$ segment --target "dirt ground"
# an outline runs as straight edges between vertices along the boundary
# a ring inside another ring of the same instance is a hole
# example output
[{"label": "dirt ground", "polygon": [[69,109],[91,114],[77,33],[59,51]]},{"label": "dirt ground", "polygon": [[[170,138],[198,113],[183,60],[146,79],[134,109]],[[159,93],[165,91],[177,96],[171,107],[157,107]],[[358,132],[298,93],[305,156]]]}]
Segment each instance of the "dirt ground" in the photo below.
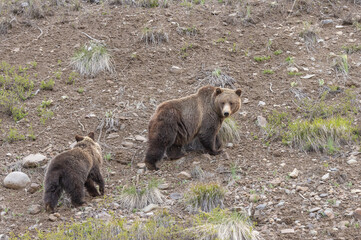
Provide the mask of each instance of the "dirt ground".
[{"label": "dirt ground", "polygon": [[[97,139],[101,133],[97,128],[107,112],[113,111],[114,118],[119,121],[118,131],[111,133],[102,128],[100,139],[104,154],[109,153],[113,156],[102,168],[106,181],[106,196],[117,198],[117,186],[133,181],[138,171],[137,164],[143,161],[147,142],[135,140],[137,135],[147,138],[147,124],[158,103],[193,93],[202,85],[200,81],[217,68],[236,80],[236,87],[242,88],[242,109],[233,117],[239,125],[241,140],[226,148],[223,155],[209,157],[190,152],[183,161],[164,161],[157,172],[144,172],[138,177],[143,181],[156,177],[171,185],[164,193],[170,202],[169,194],[175,192],[183,193],[196,180],[180,181],[176,173],[192,170],[194,161],[200,161],[200,166],[211,176],[205,181],[219,181],[228,191],[225,204],[228,208],[247,207],[254,203],[256,228],[265,239],[361,239],[359,221],[351,213],[361,206],[361,171],[359,163],[354,166],[346,163],[351,153],[358,150],[357,145],[347,146],[337,154],[306,153],[283,145],[278,141],[265,144],[263,132],[256,123],[257,115],[266,117],[274,110],[290,113],[296,119],[298,115],[295,94],[289,89],[296,84],[298,90],[311,97],[318,97],[321,78],[328,85],[337,85],[344,90],[353,86],[359,100],[361,69],[361,51],[347,55],[350,68],[347,78],[337,74],[332,67],[332,53],[341,54],[343,45],[361,45],[361,17],[361,4],[357,1],[291,1],[285,0],[267,1],[247,0],[240,3],[215,1],[189,5],[184,2],[169,2],[169,7],[144,8],[126,5],[113,5],[108,2],[96,4],[81,1],[81,10],[75,11],[70,3],[60,6],[51,6],[39,20],[25,15],[9,13],[12,28],[0,35],[0,59],[14,66],[25,65],[36,60],[37,66],[28,70],[37,90],[42,80],[53,78],[55,72],[62,72],[52,91],[40,90],[37,95],[25,101],[28,117],[16,123],[6,113],[0,112],[1,125],[0,172],[1,182],[11,170],[20,170],[27,173],[33,183],[43,184],[44,167],[25,169],[15,163],[30,154],[42,153],[49,159],[70,147],[75,135],[95,131]],[[55,222],[48,221],[48,214],[44,211],[34,216],[27,211],[31,205],[42,204],[42,190],[31,194],[25,190],[12,190],[0,185],[0,205],[5,213],[0,217],[0,234],[35,232],[35,228],[46,231],[72,219],[79,221],[108,209],[97,200],[87,197],[88,205],[94,209],[93,213],[79,214],[80,210],[64,205],[59,207],[60,219]],[[89,37],[104,41],[112,56],[114,72],[100,74],[94,77],[77,77],[74,84],[68,85],[66,81],[73,70],[69,63],[76,49],[89,41]],[[147,46],[141,39],[144,27],[159,29],[168,34],[169,42]],[[5,141],[10,129],[15,127],[26,136],[31,125],[37,140]],[[44,99],[54,101],[50,107],[55,115],[43,124],[36,110]],[[308,46],[300,35],[308,24],[318,37],[315,43]],[[296,66],[304,75],[289,76],[285,59],[293,56]],[[184,204],[176,199],[171,207],[171,213],[187,216]],[[235,164],[239,165],[238,179],[233,182],[229,168]],[[182,34],[178,27],[188,28],[196,27],[197,33],[193,35]],[[296,179],[286,177],[295,167],[301,172]],[[253,57],[270,55],[271,59],[257,63]],[[250,202],[250,193],[257,193],[261,199],[256,203]],[[116,214],[127,216],[133,214],[121,209],[115,209]],[[271,181],[280,178],[280,185],[270,186]],[[332,209],[333,216],[327,216],[323,211],[328,208]],[[312,214],[309,210],[318,206],[321,210]],[[294,233],[282,233],[283,229],[293,229]],[[360,122],[360,114],[356,114],[353,121]],[[328,180],[321,179],[326,173],[331,173]],[[265,69],[271,69],[274,74],[264,74]],[[298,186],[309,188],[305,191],[299,190]],[[283,50],[278,56],[273,53],[278,50]],[[308,78],[301,78],[308,75],[315,75]],[[77,91],[83,87],[83,94]]]}]

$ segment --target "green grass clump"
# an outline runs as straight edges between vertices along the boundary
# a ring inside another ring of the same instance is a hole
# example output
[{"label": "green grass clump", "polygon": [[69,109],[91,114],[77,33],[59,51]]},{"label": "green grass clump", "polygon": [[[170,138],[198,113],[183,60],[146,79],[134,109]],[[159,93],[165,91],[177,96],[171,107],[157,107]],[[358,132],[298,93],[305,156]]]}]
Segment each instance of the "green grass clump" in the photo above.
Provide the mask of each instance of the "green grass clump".
[{"label": "green grass clump", "polygon": [[237,123],[232,117],[227,117],[223,122],[219,131],[218,136],[219,136],[222,143],[223,144],[237,142],[241,139],[240,134],[239,127]]},{"label": "green grass clump", "polygon": [[142,29],[141,41],[145,42],[147,46],[150,45],[155,45],[164,43],[169,41],[168,35],[163,29],[159,28],[160,29],[146,27]]},{"label": "green grass clump", "polygon": [[49,79],[47,82],[43,80],[41,83],[40,88],[43,90],[53,90],[54,86],[55,83],[53,79]]},{"label": "green grass clump", "polygon": [[344,76],[345,77],[347,77],[349,73],[349,69],[348,58],[347,54],[342,54],[344,55],[338,55],[333,58],[333,66],[332,66],[336,73],[336,74],[340,74]]},{"label": "green grass clump", "polygon": [[191,212],[195,212],[201,209],[202,211],[209,212],[218,207],[223,209],[224,205],[225,189],[216,183],[199,183],[192,186],[189,191],[186,195],[186,202],[192,207]]},{"label": "green grass clump", "polygon": [[81,48],[77,50],[71,60],[71,64],[75,70],[79,72],[81,75],[90,76],[94,77],[96,75],[100,72],[105,71],[113,72],[111,57],[105,45],[98,41],[90,41]]},{"label": "green grass clump", "polygon": [[199,84],[202,85],[212,85],[212,86],[225,88],[228,87],[233,89],[237,88],[235,86],[236,80],[232,77],[222,72],[221,69],[215,68],[211,73],[210,71],[206,73],[208,75],[203,79],[201,80]]},{"label": "green grass clump", "polygon": [[6,139],[9,142],[14,142],[20,140],[25,140],[25,136],[22,134],[20,134],[16,128],[10,128],[8,135]]},{"label": "green grass clump", "polygon": [[275,56],[276,54],[276,56],[281,54],[284,52],[281,50],[277,50],[273,52]]},{"label": "green grass clump", "polygon": [[0,64],[0,101],[1,111],[2,111],[13,117],[14,121],[19,121],[27,115],[23,101],[26,100],[32,96],[32,92],[34,88],[34,84],[27,73],[28,68],[20,66],[16,68],[3,61]]},{"label": "green grass clump", "polygon": [[202,213],[197,216],[196,226],[191,227],[193,228],[188,229],[196,234],[196,239],[205,240],[211,239],[230,240],[259,240],[263,239],[258,232],[253,229],[254,227],[252,223],[245,213],[233,212],[216,208],[212,212],[208,213]]},{"label": "green grass clump", "polygon": [[361,52],[361,45],[351,45],[349,46],[342,46],[342,48],[345,52],[346,54],[350,54],[358,52]]},{"label": "green grass clump", "polygon": [[310,151],[323,152],[327,151],[331,154],[343,145],[351,142],[357,138],[356,131],[355,127],[352,126],[351,120],[338,116],[327,119],[317,118],[312,121],[304,120],[297,120],[289,124],[288,130],[285,134],[284,138],[291,146],[299,148],[305,151]]},{"label": "green grass clump", "polygon": [[263,74],[269,74],[269,75],[274,73],[274,71],[270,69],[265,69],[264,71],[263,69]]},{"label": "green grass clump", "polygon": [[157,186],[161,183],[157,180],[151,180],[145,187],[133,185],[131,186],[124,186],[122,190],[119,199],[120,197],[120,204],[122,207],[130,210],[135,209],[141,209],[145,207],[150,204],[159,204],[163,203],[163,196]]},{"label": "green grass clump", "polygon": [[256,62],[260,62],[268,60],[272,57],[270,56],[255,56],[254,59]]},{"label": "green grass clump", "polygon": [[281,140],[285,131],[287,128],[290,122],[290,117],[288,113],[281,113],[276,110],[274,110],[268,117],[268,121],[266,127],[264,128],[266,136],[265,139],[273,141],[274,140]]}]

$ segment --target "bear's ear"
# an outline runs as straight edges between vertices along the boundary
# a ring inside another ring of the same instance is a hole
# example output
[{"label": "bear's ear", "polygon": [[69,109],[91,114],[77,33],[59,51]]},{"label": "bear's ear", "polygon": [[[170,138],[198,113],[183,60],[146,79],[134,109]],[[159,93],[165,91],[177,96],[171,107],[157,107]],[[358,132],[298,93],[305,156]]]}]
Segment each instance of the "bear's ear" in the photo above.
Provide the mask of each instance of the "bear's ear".
[{"label": "bear's ear", "polygon": [[85,138],[82,136],[76,135],[75,138],[77,142],[79,142],[83,140]]},{"label": "bear's ear", "polygon": [[220,88],[216,88],[215,92],[216,90],[216,96],[222,93],[222,89]]},{"label": "bear's ear", "polygon": [[239,96],[241,96],[242,90],[240,88],[236,90],[235,93]]},{"label": "bear's ear", "polygon": [[92,139],[92,140],[96,140],[94,138],[94,132],[90,132],[88,135],[88,137]]}]

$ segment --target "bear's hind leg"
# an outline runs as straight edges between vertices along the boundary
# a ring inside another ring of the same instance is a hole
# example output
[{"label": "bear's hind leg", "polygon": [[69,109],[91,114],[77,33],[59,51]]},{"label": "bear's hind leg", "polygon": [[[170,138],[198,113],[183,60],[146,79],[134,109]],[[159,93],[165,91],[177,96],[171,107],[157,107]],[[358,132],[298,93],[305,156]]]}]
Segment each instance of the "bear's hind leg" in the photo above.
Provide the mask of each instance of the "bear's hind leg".
[{"label": "bear's hind leg", "polygon": [[100,195],[104,195],[104,191],[105,185],[104,180],[101,174],[99,166],[94,166],[89,176],[94,182],[98,184],[100,193]]},{"label": "bear's hind leg", "polygon": [[45,187],[44,198],[45,207],[46,211],[50,212],[54,212],[54,210],[58,202],[58,198],[59,199],[62,192],[62,188],[59,184],[58,182],[53,182],[49,183],[46,183]]},{"label": "bear's hind leg", "polygon": [[96,188],[93,181],[90,177],[90,175],[85,183],[85,186],[87,190],[90,195],[90,196],[94,197],[99,196],[98,190]]},{"label": "bear's hind leg", "polygon": [[184,156],[185,155],[182,151],[182,146],[175,145],[171,145],[173,146],[168,147],[166,151],[168,158],[172,160],[178,159]]},{"label": "bear's hind leg", "polygon": [[85,203],[84,198],[84,188],[85,182],[80,179],[74,178],[68,176],[64,178],[63,179],[63,186],[66,193],[70,195],[71,201],[74,207],[78,207],[84,204]]}]

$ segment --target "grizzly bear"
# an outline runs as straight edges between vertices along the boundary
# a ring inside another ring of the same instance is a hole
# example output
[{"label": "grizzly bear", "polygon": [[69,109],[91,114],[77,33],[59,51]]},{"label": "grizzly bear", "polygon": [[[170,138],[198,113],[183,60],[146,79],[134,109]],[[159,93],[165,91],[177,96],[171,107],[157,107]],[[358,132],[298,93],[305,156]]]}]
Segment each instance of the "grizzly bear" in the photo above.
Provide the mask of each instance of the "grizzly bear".
[{"label": "grizzly bear", "polygon": [[[77,142],[73,149],[61,153],[51,160],[47,169],[44,182],[44,201],[46,210],[53,212],[57,204],[59,198],[63,190],[70,195],[73,206],[77,207],[85,203],[84,198],[84,185],[90,195],[94,197],[101,195],[104,195],[104,181],[100,171],[100,168],[103,162],[101,149],[98,143],[94,141],[94,133],[92,132],[85,137],[77,135],[75,137]],[[95,181],[99,186],[100,194],[94,184]]]},{"label": "grizzly bear", "polygon": [[166,101],[160,104],[157,108],[155,114],[151,117],[148,128],[148,148],[146,152],[145,163],[149,170],[158,170],[156,163],[161,160],[165,152],[170,159],[177,159],[184,155],[182,150],[184,145],[189,143],[197,137],[207,153],[214,155],[221,153],[221,141],[217,135],[222,123],[224,119],[230,116],[239,110],[241,106],[241,89],[234,90],[210,86],[206,86],[199,89],[197,93],[183,98]]}]

